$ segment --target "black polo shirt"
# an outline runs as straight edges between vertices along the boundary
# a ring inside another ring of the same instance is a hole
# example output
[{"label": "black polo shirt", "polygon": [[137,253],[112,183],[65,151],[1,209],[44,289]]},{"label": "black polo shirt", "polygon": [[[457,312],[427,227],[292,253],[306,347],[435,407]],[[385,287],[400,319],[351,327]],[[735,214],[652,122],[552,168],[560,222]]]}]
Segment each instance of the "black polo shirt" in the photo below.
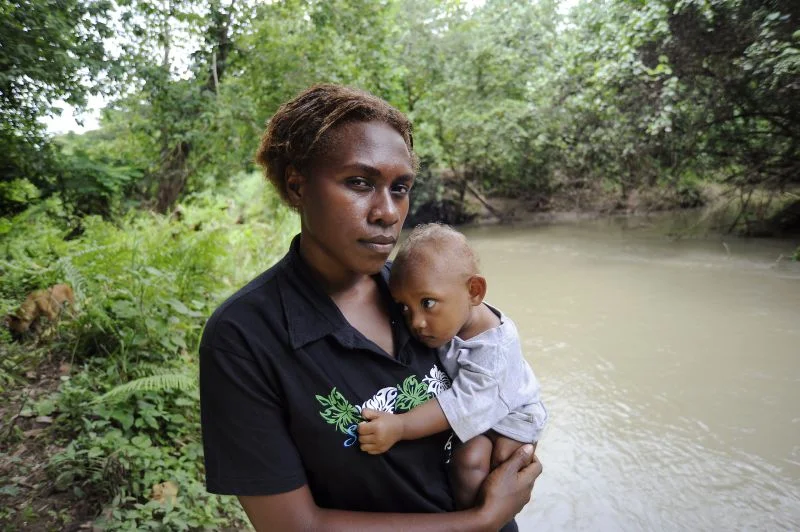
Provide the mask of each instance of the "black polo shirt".
[{"label": "black polo shirt", "polygon": [[445,465],[450,449],[450,431],[414,441],[401,441],[385,454],[373,456],[359,450],[356,428],[362,406],[400,413],[411,409],[450,385],[437,361],[436,353],[410,336],[398,307],[392,304],[387,285],[388,266],[375,278],[390,310],[397,358],[392,358],[349,324],[331,299],[314,281],[298,250],[299,238],[295,238],[289,252],[281,261],[245,286],[218,308],[207,323],[200,346],[201,413],[208,490],[217,494],[264,495],[286,492],[308,484],[317,506],[337,509],[386,512],[438,512],[454,510]]}]

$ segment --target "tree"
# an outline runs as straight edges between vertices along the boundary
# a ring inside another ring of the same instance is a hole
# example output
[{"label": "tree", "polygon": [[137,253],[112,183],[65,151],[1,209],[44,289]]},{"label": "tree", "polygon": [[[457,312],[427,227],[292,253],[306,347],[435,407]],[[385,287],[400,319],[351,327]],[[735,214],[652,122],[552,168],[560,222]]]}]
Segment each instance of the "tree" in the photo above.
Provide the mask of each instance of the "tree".
[{"label": "tree", "polygon": [[18,193],[29,183],[28,190],[49,194],[55,190],[52,174],[54,169],[52,150],[40,119],[56,112],[55,102],[61,100],[79,109],[86,104],[87,95],[98,90],[98,81],[108,65],[103,40],[112,34],[106,19],[112,3],[105,0],[18,1],[0,0],[0,144],[3,148],[3,157],[0,161],[0,214],[21,210],[32,196]]},{"label": "tree", "polygon": [[492,0],[472,12],[464,8],[450,10],[444,31],[434,30],[428,35],[438,53],[432,54],[435,62],[433,82],[428,89],[420,90],[419,83],[413,84],[420,96],[416,97],[413,115],[422,134],[421,151],[448,169],[449,179],[455,188],[458,206],[463,209],[465,196],[468,191],[483,201],[479,190],[498,191],[521,190],[542,191],[547,189],[548,161],[543,155],[548,149],[547,122],[541,120],[542,107],[553,92],[541,82],[542,71],[549,66],[557,19],[554,2],[544,1],[531,5],[503,0]]}]

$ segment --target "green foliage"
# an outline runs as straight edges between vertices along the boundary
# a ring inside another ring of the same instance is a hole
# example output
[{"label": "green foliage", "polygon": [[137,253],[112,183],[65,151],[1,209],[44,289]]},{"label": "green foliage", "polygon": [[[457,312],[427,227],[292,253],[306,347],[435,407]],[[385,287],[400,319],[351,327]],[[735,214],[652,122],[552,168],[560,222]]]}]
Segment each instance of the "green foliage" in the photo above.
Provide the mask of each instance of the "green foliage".
[{"label": "green foliage", "polygon": [[97,402],[116,402],[126,398],[131,395],[146,391],[165,392],[174,390],[187,391],[195,391],[198,386],[198,376],[189,374],[179,373],[168,373],[164,374],[157,374],[139,378],[116,387],[98,398]]},{"label": "green foliage", "polygon": [[81,216],[97,214],[107,219],[120,212],[120,205],[124,193],[136,179],[142,178],[141,172],[129,167],[114,166],[98,159],[92,159],[84,152],[78,151],[63,157],[57,178],[59,190],[63,204],[67,207],[71,214]]},{"label": "green foliage", "polygon": [[[297,221],[252,171],[258,136],[280,103],[315,82],[340,82],[372,91],[411,115],[422,168],[413,196],[414,206],[446,201],[463,215],[466,194],[493,193],[523,198],[544,209],[554,196],[613,194],[618,208],[638,200],[649,208],[700,206],[713,181],[732,189],[725,226],[764,235],[766,223],[798,228],[800,208],[792,188],[800,184],[800,34],[796,1],[615,0],[581,1],[566,13],[555,0],[463,2],[458,0],[287,0],[263,3],[179,0],[169,2],[85,0],[0,3],[0,278],[0,313],[13,312],[30,291],[66,281],[75,289],[77,305],[42,344],[13,342],[7,329],[0,329],[0,391],[23,385],[23,374],[53,357],[67,358],[75,369],[58,391],[25,408],[56,419],[54,428],[66,446],[49,464],[57,487],[93,501],[106,529],[217,529],[243,517],[236,503],[204,493],[196,387],[197,346],[205,318],[230,293],[275,260],[297,228]],[[54,113],[59,99],[80,107],[100,85],[115,96],[104,111],[101,130],[49,139],[39,118]],[[325,420],[344,432],[358,417],[358,411],[336,391],[319,398]],[[427,399],[426,387],[412,378],[401,385],[397,408],[409,409]],[[170,480],[180,487],[177,502],[151,500],[153,485]],[[112,59],[102,44],[112,33],[120,44]]]},{"label": "green foliage", "polygon": [[[798,136],[797,79],[800,62],[796,11],[788,0],[763,4],[733,0],[712,2],[673,0],[579,2],[568,14],[552,0],[524,3],[502,0],[473,3],[433,0],[330,1],[292,0],[255,5],[187,0],[172,2],[121,2],[113,29],[125,41],[108,74],[126,88],[104,111],[103,130],[61,141],[61,152],[40,139],[24,149],[9,141],[10,158],[20,164],[0,186],[0,209],[16,213],[28,203],[59,191],[67,215],[99,214],[111,218],[137,202],[163,213],[179,199],[222,185],[240,170],[250,171],[259,133],[279,104],[312,83],[330,81],[359,86],[380,95],[410,114],[416,126],[416,146],[425,164],[426,184],[415,205],[446,198],[463,208],[465,196],[476,191],[528,198],[535,207],[547,207],[549,198],[583,190],[616,192],[620,206],[641,189],[662,189],[681,206],[701,204],[703,197],[685,186],[687,179],[721,180],[746,192],[763,186],[778,191],[797,185]],[[96,60],[97,37],[108,33],[103,3],[67,2],[51,13],[34,8],[30,18],[52,17],[54,21],[81,9],[95,14],[61,38],[65,47],[80,37],[92,68],[102,68]],[[10,21],[26,22],[21,10],[9,5]],[[190,64],[179,66],[176,56],[191,51]],[[62,94],[37,92],[44,103]],[[9,43],[25,39],[12,31]],[[9,135],[22,129],[10,126]]]},{"label": "green foliage", "polygon": [[107,67],[103,40],[112,34],[105,17],[112,4],[105,0],[26,1],[16,2],[2,0],[0,4],[0,143],[3,147],[3,157],[0,163],[0,208],[0,214],[19,212],[36,194],[19,194],[20,183],[32,184],[47,194],[53,191],[52,170],[58,166],[39,118],[59,112],[54,102],[60,99],[76,107],[83,106],[89,93],[94,89],[91,80]]},{"label": "green foliage", "polygon": [[[12,218],[10,229],[0,237],[0,273],[6,282],[0,284],[0,301],[7,312],[16,307],[28,291],[68,280],[76,291],[76,316],[65,316],[46,349],[62,355],[78,370],[64,379],[58,392],[30,406],[36,413],[55,417],[54,429],[66,447],[53,457],[49,467],[57,489],[91,502],[101,515],[98,524],[110,530],[151,529],[217,529],[244,517],[235,499],[212,496],[205,491],[202,465],[197,386],[197,346],[204,321],[226,296],[283,254],[298,225],[295,217],[282,205],[258,174],[236,176],[237,187],[223,195],[200,193],[182,205],[180,213],[169,217],[133,212],[111,223],[93,215],[82,219],[83,233],[66,241],[63,237],[72,231],[63,220],[61,203],[52,198]],[[19,374],[35,362],[31,345],[15,343],[7,335],[0,337],[0,350],[9,355],[0,361],[0,385],[15,385]],[[173,503],[153,499],[153,485],[169,481],[178,485],[178,499]]]},{"label": "green foliage", "polygon": [[638,187],[652,187],[662,183],[675,188],[687,174],[719,179],[748,193],[757,187],[778,190],[797,184],[800,130],[795,117],[800,116],[798,85],[792,82],[799,74],[796,50],[797,14],[792,2],[780,1],[765,4],[728,0],[716,2],[611,0],[606,2],[582,3],[573,11],[574,25],[565,35],[567,69],[557,77],[566,111],[563,137],[572,150],[563,153],[563,166],[569,174],[596,179],[601,176],[617,183],[623,197]]}]

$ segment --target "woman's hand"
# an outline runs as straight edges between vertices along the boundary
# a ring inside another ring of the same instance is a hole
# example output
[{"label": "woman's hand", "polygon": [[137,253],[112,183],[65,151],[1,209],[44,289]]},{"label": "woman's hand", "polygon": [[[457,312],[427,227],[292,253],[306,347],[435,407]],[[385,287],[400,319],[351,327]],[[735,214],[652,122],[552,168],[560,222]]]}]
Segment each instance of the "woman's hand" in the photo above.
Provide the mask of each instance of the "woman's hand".
[{"label": "woman's hand", "polygon": [[385,412],[364,408],[361,413],[362,417],[368,421],[359,424],[358,429],[360,446],[361,450],[370,454],[381,454],[387,451],[402,438],[404,429],[403,422],[400,416]]},{"label": "woman's hand", "polygon": [[[488,435],[493,445],[490,466],[493,470],[511,457],[515,451],[521,447],[524,443],[501,435],[491,430]],[[533,442],[533,451],[535,454],[537,447],[537,443]]]},{"label": "woman's hand", "polygon": [[482,485],[478,497],[478,508],[487,518],[491,523],[496,524],[495,530],[510,522],[530,499],[534,481],[542,473],[542,465],[534,454],[534,446],[527,444],[517,449],[508,460],[491,472]]}]

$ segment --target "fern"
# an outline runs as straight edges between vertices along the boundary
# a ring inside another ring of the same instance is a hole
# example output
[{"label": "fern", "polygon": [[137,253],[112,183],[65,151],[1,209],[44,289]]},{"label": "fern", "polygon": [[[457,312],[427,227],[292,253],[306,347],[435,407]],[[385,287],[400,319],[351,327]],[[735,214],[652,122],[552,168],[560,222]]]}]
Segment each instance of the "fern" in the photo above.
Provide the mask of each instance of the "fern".
[{"label": "fern", "polygon": [[198,380],[196,375],[181,373],[165,373],[139,378],[118,386],[109,391],[96,399],[95,402],[100,403],[112,403],[120,401],[134,394],[144,391],[153,391],[160,392],[178,390],[186,392],[192,392],[198,388]]},{"label": "fern", "polygon": [[87,283],[85,278],[81,272],[75,266],[72,262],[71,257],[67,256],[58,260],[58,265],[62,271],[64,280],[72,287],[76,301],[83,301],[86,290]]},{"label": "fern", "polygon": [[168,374],[166,373],[163,361],[155,362],[150,362],[142,361],[129,371],[129,375],[135,380],[146,377],[162,374]]}]

